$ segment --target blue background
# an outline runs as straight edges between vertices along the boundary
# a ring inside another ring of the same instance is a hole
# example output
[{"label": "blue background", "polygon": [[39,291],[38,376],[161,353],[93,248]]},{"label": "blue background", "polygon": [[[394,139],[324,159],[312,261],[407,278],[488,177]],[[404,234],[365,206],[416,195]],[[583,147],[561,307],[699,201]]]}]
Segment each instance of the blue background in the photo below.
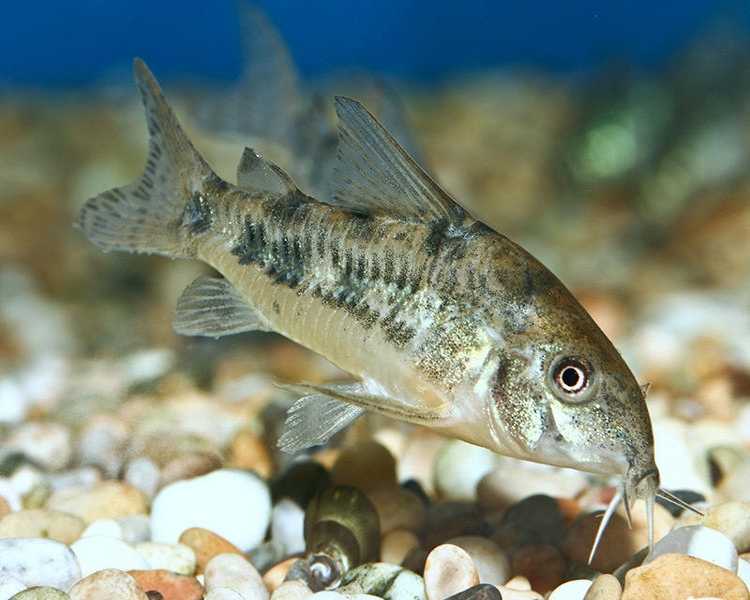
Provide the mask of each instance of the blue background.
[{"label": "blue background", "polygon": [[[315,77],[351,67],[423,81],[476,68],[522,65],[560,72],[578,71],[612,58],[647,67],[654,67],[716,22],[732,21],[747,40],[750,30],[750,2],[746,0],[610,0],[501,0],[497,2],[474,0],[384,0],[376,2],[316,2],[309,0],[266,0],[259,3],[281,31],[305,77]],[[112,0],[107,2],[45,0],[37,2],[6,2],[0,21],[0,83],[42,85],[55,87],[98,83],[130,73],[133,56],[142,56],[162,78],[233,79],[240,71],[240,47],[234,0]]]}]

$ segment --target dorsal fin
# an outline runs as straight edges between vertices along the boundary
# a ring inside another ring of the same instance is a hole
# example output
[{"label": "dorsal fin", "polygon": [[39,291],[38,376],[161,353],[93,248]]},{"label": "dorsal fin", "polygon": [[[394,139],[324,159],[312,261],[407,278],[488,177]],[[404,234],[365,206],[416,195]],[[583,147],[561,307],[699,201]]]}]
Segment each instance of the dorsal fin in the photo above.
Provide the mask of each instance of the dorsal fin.
[{"label": "dorsal fin", "polygon": [[289,176],[276,165],[266,160],[253,150],[246,147],[237,169],[237,186],[249,190],[263,192],[274,197],[279,197],[297,189],[294,183]]},{"label": "dorsal fin", "polygon": [[357,101],[343,97],[336,97],[335,106],[339,119],[339,138],[338,161],[334,171],[331,189],[334,203],[351,210],[368,214],[386,214],[409,222],[423,222],[442,219],[448,222],[458,221],[462,212],[446,192],[437,185],[401,147],[386,129]]}]

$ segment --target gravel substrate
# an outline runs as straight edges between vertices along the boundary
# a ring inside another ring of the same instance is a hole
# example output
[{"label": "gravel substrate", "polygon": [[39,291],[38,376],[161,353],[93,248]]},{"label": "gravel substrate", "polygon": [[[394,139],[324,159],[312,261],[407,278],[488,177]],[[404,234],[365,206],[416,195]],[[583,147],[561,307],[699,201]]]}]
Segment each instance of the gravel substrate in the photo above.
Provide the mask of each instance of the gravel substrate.
[{"label": "gravel substrate", "polygon": [[[207,268],[198,264],[143,256],[102,254],[71,226],[85,198],[136,178],[145,156],[146,133],[134,86],[83,96],[6,95],[0,103],[0,494],[0,598],[276,600],[356,598],[451,600],[497,599],[622,600],[697,597],[747,600],[750,577],[750,306],[750,137],[744,124],[750,107],[747,90],[729,87],[722,107],[691,112],[681,121],[665,115],[659,97],[678,107],[688,93],[679,82],[628,81],[622,95],[586,92],[539,75],[502,73],[476,77],[403,96],[433,173],[469,210],[530,250],[566,282],[617,345],[640,380],[652,384],[648,395],[663,486],[702,510],[704,517],[656,505],[656,544],[649,553],[644,505],[635,503],[632,530],[621,507],[613,517],[591,566],[586,563],[602,510],[614,493],[611,482],[581,473],[515,461],[419,428],[366,416],[324,448],[293,458],[276,450],[278,432],[293,397],[275,382],[331,381],[343,375],[321,358],[271,333],[213,340],[182,339],[169,328],[173,304],[183,287]],[[243,145],[189,132],[218,172],[230,180]],[[630,154],[622,147],[621,123],[632,125]],[[608,171],[594,160],[605,155],[622,168]],[[283,151],[255,146],[283,164]],[[188,124],[186,101],[175,105]],[[722,155],[705,149],[716,138]],[[638,130],[638,117],[651,126]]]}]

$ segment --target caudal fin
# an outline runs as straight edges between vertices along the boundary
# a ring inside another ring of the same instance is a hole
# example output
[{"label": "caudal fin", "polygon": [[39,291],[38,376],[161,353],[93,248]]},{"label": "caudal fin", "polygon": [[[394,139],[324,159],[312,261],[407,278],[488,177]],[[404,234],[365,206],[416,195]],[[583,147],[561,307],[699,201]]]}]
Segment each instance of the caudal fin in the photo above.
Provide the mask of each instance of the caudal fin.
[{"label": "caudal fin", "polygon": [[191,230],[195,231],[195,221],[201,208],[198,192],[206,179],[215,175],[184,133],[153,75],[142,60],[136,59],[134,63],[135,76],[144,104],[150,138],[148,156],[145,168],[140,178],[132,184],[112,189],[86,201],[80,213],[79,224],[92,242],[105,250],[120,250],[167,255],[173,257],[188,257],[193,255]]}]

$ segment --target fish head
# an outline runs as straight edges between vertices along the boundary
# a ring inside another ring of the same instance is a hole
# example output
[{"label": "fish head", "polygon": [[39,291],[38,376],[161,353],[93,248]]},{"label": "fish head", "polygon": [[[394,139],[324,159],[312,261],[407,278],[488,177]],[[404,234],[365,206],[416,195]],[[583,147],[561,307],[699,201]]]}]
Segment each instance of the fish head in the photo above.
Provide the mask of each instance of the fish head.
[{"label": "fish head", "polygon": [[503,338],[503,347],[499,349],[492,384],[488,386],[491,424],[499,451],[529,460],[622,478],[624,495],[629,499],[649,496],[658,485],[658,472],[654,459],[653,432],[645,398],[645,389],[640,386],[619,352],[570,293],[561,285],[547,294],[529,309],[523,326]]}]

